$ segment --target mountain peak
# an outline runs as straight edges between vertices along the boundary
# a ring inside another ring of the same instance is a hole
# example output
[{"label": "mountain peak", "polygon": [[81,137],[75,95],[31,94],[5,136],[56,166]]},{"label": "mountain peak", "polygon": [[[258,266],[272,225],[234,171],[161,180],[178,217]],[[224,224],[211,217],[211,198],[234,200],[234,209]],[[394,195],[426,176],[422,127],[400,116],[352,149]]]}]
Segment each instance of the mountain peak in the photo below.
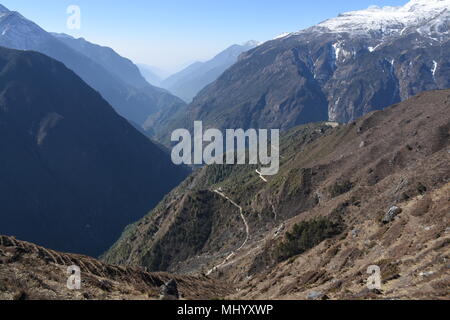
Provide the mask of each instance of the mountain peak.
[{"label": "mountain peak", "polygon": [[24,17],[19,13],[15,11],[11,11],[0,5],[0,44],[5,47],[23,50],[31,49],[29,47],[49,38],[51,36],[37,25]]},{"label": "mountain peak", "polygon": [[0,14],[4,13],[8,13],[11,11],[8,9],[4,6],[0,4]]},{"label": "mountain peak", "polygon": [[255,47],[261,44],[262,43],[255,40],[251,40],[249,41],[248,41],[242,44],[242,46],[247,47]]},{"label": "mountain peak", "polygon": [[380,7],[378,6],[371,6],[367,9],[342,13],[337,17],[325,21],[312,28],[328,32],[346,32],[359,33],[378,32],[387,35],[402,33],[408,28],[412,27],[417,28],[419,32],[431,32],[448,33],[449,28],[448,25],[450,14],[450,0],[412,0],[402,6],[395,7],[391,6]]},{"label": "mountain peak", "polygon": [[286,37],[292,34],[293,33],[287,32],[283,32],[285,33],[282,33],[273,38],[273,40],[281,39]]}]

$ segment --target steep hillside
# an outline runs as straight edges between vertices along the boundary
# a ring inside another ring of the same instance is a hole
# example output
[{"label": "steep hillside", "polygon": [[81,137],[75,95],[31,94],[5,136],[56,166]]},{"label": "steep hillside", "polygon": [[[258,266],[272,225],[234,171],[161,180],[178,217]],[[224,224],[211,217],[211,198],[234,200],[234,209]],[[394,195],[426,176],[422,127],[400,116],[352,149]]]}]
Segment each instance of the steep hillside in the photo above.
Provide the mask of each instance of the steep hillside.
[{"label": "steep hillside", "polygon": [[0,177],[0,233],[14,236],[59,250],[89,254],[96,257],[110,246],[126,225],[140,218],[162,199],[164,195],[186,177],[187,171],[182,167],[174,167],[168,154],[131,126],[126,120],[119,116],[101,96],[61,63],[39,53],[0,48]]},{"label": "steep hillside", "polygon": [[[357,121],[334,128],[335,124],[323,123],[295,128],[284,135],[281,146],[281,167],[278,175],[261,179],[252,166],[210,166],[196,172],[170,194],[146,217],[126,229],[121,238],[103,257],[106,262],[148,267],[152,270],[166,270],[179,273],[202,273],[234,283],[238,291],[232,298],[305,298],[315,289],[332,298],[407,298],[448,298],[448,275],[450,202],[450,90],[427,92],[383,111],[373,112]],[[366,270],[369,265],[381,265],[384,279],[383,295],[375,296],[365,289]],[[398,217],[385,215],[392,210]]]},{"label": "steep hillside", "polygon": [[[171,280],[175,280],[178,286],[178,290],[183,299],[196,300],[222,297],[230,292],[223,283],[202,277],[184,276],[176,276],[164,273],[149,273],[140,268],[134,268],[106,265],[95,259],[85,256],[62,253],[37,246],[31,243],[20,241],[12,237],[0,236],[0,300],[154,300],[159,299],[162,285]],[[82,284],[80,290],[69,290],[66,286],[68,277],[67,268],[73,265],[80,267]]]}]

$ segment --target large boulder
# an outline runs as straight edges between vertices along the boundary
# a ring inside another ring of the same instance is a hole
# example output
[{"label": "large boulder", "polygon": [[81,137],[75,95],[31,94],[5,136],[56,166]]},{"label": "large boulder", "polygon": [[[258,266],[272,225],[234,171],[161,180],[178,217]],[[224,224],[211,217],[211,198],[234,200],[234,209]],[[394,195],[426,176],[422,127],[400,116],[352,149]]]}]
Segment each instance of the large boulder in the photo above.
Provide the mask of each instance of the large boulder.
[{"label": "large boulder", "polygon": [[381,221],[385,224],[391,223],[390,222],[394,221],[395,217],[399,215],[402,211],[402,209],[396,206],[392,206]]},{"label": "large boulder", "polygon": [[329,297],[325,294],[323,292],[317,291],[310,291],[307,295],[307,299],[312,300],[329,300]]},{"label": "large boulder", "polygon": [[163,300],[179,300],[179,293],[177,287],[177,282],[173,279],[172,279],[161,287],[161,292],[160,299]]}]

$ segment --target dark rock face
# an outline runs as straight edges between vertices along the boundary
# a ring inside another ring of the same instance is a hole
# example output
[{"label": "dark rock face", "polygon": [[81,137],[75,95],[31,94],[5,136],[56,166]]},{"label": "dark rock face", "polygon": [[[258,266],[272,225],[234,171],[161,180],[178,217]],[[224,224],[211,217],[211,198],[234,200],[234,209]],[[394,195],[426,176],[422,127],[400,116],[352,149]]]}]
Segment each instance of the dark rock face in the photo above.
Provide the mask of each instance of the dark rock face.
[{"label": "dark rock face", "polygon": [[450,71],[448,67],[450,42],[448,41],[431,43],[429,38],[416,33],[414,33],[387,41],[375,51],[371,52],[361,46],[352,46],[353,39],[345,39],[340,45],[350,52],[350,57],[342,58],[342,52],[338,62],[336,71],[331,75],[324,87],[329,101],[329,120],[344,122],[352,121],[371,111],[383,109],[390,105],[407,99],[424,91],[438,89],[445,89],[450,87],[450,83],[446,75]]},{"label": "dark rock face", "polygon": [[119,116],[102,97],[62,64],[38,53],[0,48],[0,177],[0,233],[16,236],[55,249],[98,256],[117,239],[124,227],[143,216],[172,188],[185,178],[187,172],[182,168],[173,166],[168,155]]}]

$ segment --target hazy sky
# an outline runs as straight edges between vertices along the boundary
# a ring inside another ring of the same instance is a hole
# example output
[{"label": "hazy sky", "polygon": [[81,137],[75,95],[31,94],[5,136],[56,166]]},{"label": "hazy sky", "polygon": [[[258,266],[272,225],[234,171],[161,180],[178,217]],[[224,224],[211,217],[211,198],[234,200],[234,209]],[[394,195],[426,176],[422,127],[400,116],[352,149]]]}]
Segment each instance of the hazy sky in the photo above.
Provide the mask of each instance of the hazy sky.
[{"label": "hazy sky", "polygon": [[[48,31],[67,33],[77,37],[83,37],[92,42],[112,47],[119,53],[138,63],[144,63],[172,71],[196,60],[206,60],[232,44],[254,40],[263,41],[271,39],[282,33],[300,30],[337,15],[342,12],[366,8],[371,5],[383,6],[388,5],[396,6],[405,4],[408,0],[345,0],[341,1],[327,0],[170,0],[37,0],[0,0],[0,3],[12,10],[18,11],[27,18],[32,20]],[[78,5],[81,10],[81,30],[67,30],[66,23],[68,16],[66,10],[69,5]]]}]

